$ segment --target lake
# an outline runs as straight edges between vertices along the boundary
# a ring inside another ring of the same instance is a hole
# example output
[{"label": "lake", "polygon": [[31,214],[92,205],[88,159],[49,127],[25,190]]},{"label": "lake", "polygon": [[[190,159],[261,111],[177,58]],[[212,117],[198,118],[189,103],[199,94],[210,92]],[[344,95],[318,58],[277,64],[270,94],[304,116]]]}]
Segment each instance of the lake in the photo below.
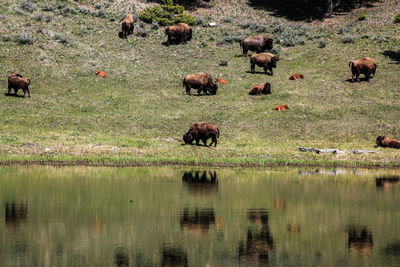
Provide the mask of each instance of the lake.
[{"label": "lake", "polygon": [[0,266],[234,266],[400,266],[400,170],[374,170],[291,168],[262,169],[256,170],[232,168],[170,167],[107,168],[100,167],[0,166]]}]

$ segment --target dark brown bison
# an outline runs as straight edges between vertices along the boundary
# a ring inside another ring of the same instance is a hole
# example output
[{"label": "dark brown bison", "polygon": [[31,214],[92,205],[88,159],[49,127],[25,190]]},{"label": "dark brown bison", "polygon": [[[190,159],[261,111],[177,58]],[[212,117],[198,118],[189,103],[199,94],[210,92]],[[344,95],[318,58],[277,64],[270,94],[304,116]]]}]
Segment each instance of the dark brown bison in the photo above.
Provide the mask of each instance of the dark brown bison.
[{"label": "dark brown bison", "polygon": [[134,26],[134,22],[135,22],[133,17],[132,14],[128,14],[124,20],[122,21],[121,26],[122,30],[119,34],[120,38],[125,39],[127,39],[127,36],[133,34]]},{"label": "dark brown bison", "polygon": [[367,81],[369,81],[371,74],[375,75],[376,70],[377,66],[374,61],[374,59],[369,57],[366,57],[361,59],[349,62],[349,67],[351,68],[352,74],[352,81],[354,84],[354,77],[356,77],[358,82],[360,82],[359,78],[360,74],[364,74],[366,78]]},{"label": "dark brown bison", "polygon": [[243,56],[247,56],[247,52],[250,50],[259,53],[265,52],[267,50],[271,50],[273,47],[273,39],[269,38],[265,35],[257,35],[259,36],[245,38],[245,39],[240,42],[240,45],[243,50]]},{"label": "dark brown bison", "polygon": [[376,140],[376,144],[379,146],[386,148],[386,147],[400,149],[400,141],[393,139],[390,138],[385,136],[378,136]]},{"label": "dark brown bison", "polygon": [[264,95],[271,94],[271,87],[270,83],[267,82],[265,83],[258,84],[251,88],[249,92],[249,95],[259,95],[266,94]]},{"label": "dark brown bison", "polygon": [[198,89],[198,92],[199,96],[202,91],[206,94],[209,93],[213,95],[215,95],[217,91],[218,87],[218,85],[214,83],[211,75],[206,73],[199,73],[195,74],[191,74],[186,76],[183,80],[183,85],[186,89],[186,93],[189,95],[191,94],[190,92],[191,88]]},{"label": "dark brown bison", "polygon": [[273,74],[273,68],[276,68],[276,65],[279,60],[279,58],[274,55],[270,53],[256,53],[258,54],[253,54],[250,59],[251,68],[251,72],[254,73],[255,71],[255,65],[259,66],[264,68],[265,73],[267,73],[267,69],[268,71],[269,69],[271,77]]},{"label": "dark brown bison", "polygon": [[170,26],[166,28],[165,32],[167,35],[167,41],[164,43],[168,46],[172,43],[178,43],[176,44],[182,43],[186,43],[192,39],[192,29],[185,23],[178,23],[178,24]]},{"label": "dark brown bison", "polygon": [[194,140],[196,141],[196,145],[199,145],[199,141],[202,140],[205,146],[207,146],[207,140],[212,137],[212,141],[209,146],[212,146],[213,142],[215,147],[216,147],[217,143],[217,138],[219,138],[219,130],[217,126],[213,124],[209,123],[202,122],[198,123],[192,124],[188,132],[183,135],[183,139],[186,145],[187,144],[192,144]]},{"label": "dark brown bison", "polygon": [[24,93],[24,98],[26,95],[27,92],[29,97],[30,97],[30,92],[28,87],[30,83],[30,80],[26,78],[22,78],[24,77],[19,74],[14,72],[11,72],[8,77],[8,94],[10,94],[12,88],[13,90],[14,88],[14,94],[17,95],[17,93],[18,89],[22,89]]}]

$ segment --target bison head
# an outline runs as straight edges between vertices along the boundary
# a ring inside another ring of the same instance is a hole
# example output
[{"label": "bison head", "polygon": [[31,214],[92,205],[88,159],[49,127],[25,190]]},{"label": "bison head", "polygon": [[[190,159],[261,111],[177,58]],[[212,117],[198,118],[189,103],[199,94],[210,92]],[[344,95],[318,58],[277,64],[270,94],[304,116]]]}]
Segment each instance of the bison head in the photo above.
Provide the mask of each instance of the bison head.
[{"label": "bison head", "polygon": [[214,83],[213,82],[208,90],[209,91],[211,95],[215,95],[217,91],[218,87],[218,85]]},{"label": "bison head", "polygon": [[378,136],[376,140],[376,144],[379,146],[382,146],[382,141],[387,137],[383,136]]},{"label": "bison head", "polygon": [[271,85],[268,81],[267,83],[265,83],[263,90],[263,94],[271,94]]},{"label": "bison head", "polygon": [[273,47],[273,39],[266,37],[264,37],[265,42],[264,43],[264,48],[267,50],[271,50]]},{"label": "bison head", "polygon": [[274,55],[271,59],[271,63],[273,68],[276,68],[277,64],[277,63],[279,60],[279,58],[275,56]]},{"label": "bison head", "polygon": [[190,131],[186,133],[183,136],[183,140],[185,143],[186,144],[192,144],[192,143],[194,140],[194,138]]}]

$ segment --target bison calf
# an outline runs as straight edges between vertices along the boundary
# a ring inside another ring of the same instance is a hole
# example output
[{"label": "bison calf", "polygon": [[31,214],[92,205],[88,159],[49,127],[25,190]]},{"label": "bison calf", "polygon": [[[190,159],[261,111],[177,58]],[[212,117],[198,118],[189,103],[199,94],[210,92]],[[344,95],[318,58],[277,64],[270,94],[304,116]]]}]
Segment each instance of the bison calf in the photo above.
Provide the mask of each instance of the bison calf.
[{"label": "bison calf", "polygon": [[304,75],[300,74],[296,74],[298,73],[291,75],[289,78],[289,80],[297,80],[304,79]]},{"label": "bison calf", "polygon": [[273,74],[273,68],[276,68],[279,58],[274,55],[270,53],[256,53],[258,54],[253,54],[250,59],[251,68],[251,72],[254,73],[255,71],[255,65],[259,66],[264,68],[265,73],[267,73],[267,69],[268,71],[269,69],[271,77]]},{"label": "bison calf", "polygon": [[385,136],[378,136],[376,140],[376,144],[379,146],[386,148],[386,147],[400,149],[400,141],[393,139],[390,138]]},{"label": "bison calf", "polygon": [[213,82],[212,77],[210,74],[204,73],[196,73],[198,74],[193,74],[185,76],[183,80],[183,85],[186,89],[186,93],[189,95],[191,94],[190,91],[191,88],[198,89],[199,96],[202,90],[206,95],[209,91],[210,94],[215,95],[217,91],[218,87],[218,85]]},{"label": "bison calf", "polygon": [[28,87],[30,83],[30,80],[26,78],[22,78],[24,77],[19,74],[14,72],[11,72],[8,77],[8,94],[10,94],[12,88],[13,90],[14,88],[14,94],[17,95],[17,93],[18,89],[22,89],[24,93],[24,98],[26,95],[27,92],[29,97],[30,97],[30,92]]},{"label": "bison calf", "polygon": [[349,67],[351,68],[352,74],[352,81],[354,84],[354,77],[356,77],[358,82],[360,82],[359,78],[360,74],[364,74],[366,78],[367,81],[369,81],[371,74],[375,75],[376,70],[377,66],[374,61],[374,59],[369,57],[366,57],[361,59],[349,62]]},{"label": "bison calf", "polygon": [[217,138],[219,138],[219,130],[217,126],[213,124],[209,123],[201,122],[199,123],[192,124],[188,132],[183,135],[183,141],[187,144],[192,144],[194,140],[196,141],[196,145],[199,145],[199,141],[202,140],[205,146],[207,146],[207,140],[212,137],[212,141],[209,146],[210,146],[214,143],[215,148],[217,144]]},{"label": "bison calf", "polygon": [[249,95],[259,95],[266,94],[264,95],[271,94],[271,84],[267,82],[265,83],[258,84],[251,88],[249,92]]},{"label": "bison calf", "polygon": [[170,26],[166,28],[165,32],[167,35],[167,40],[165,44],[168,46],[172,43],[186,43],[192,39],[192,29],[185,23],[178,23],[178,24]]},{"label": "bison calf", "polygon": [[107,75],[106,74],[104,71],[96,71],[96,76],[103,77],[101,78],[106,78]]},{"label": "bison calf", "polygon": [[279,105],[274,108],[273,109],[273,110],[284,111],[288,109],[289,109],[288,105]]},{"label": "bison calf", "polygon": [[135,22],[133,17],[132,14],[128,14],[124,20],[122,21],[121,26],[122,31],[119,33],[119,37],[123,39],[127,39],[127,36],[133,34],[134,26],[134,22]]},{"label": "bison calf", "polygon": [[245,38],[245,39],[240,42],[240,45],[243,51],[243,56],[247,56],[247,53],[250,49],[250,51],[254,51],[258,53],[261,53],[267,50],[271,50],[273,47],[273,39],[269,38],[265,35],[257,35],[259,36]]}]

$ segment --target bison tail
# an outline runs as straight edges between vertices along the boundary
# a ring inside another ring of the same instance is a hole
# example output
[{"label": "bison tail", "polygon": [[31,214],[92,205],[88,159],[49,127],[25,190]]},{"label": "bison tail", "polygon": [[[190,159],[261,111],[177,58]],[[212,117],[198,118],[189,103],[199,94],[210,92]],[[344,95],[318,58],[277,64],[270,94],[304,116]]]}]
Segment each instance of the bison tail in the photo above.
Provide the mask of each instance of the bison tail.
[{"label": "bison tail", "polygon": [[354,61],[350,61],[349,63],[349,67],[353,67],[351,66],[354,65]]},{"label": "bison tail", "polygon": [[192,30],[190,27],[188,36],[188,40],[189,42],[192,38]]},{"label": "bison tail", "polygon": [[184,77],[183,82],[183,87],[187,86],[186,85],[186,81]]},{"label": "bison tail", "polygon": [[375,68],[377,68],[377,65],[374,63]]},{"label": "bison tail", "polygon": [[219,138],[220,132],[218,127],[217,130],[217,138]]}]

